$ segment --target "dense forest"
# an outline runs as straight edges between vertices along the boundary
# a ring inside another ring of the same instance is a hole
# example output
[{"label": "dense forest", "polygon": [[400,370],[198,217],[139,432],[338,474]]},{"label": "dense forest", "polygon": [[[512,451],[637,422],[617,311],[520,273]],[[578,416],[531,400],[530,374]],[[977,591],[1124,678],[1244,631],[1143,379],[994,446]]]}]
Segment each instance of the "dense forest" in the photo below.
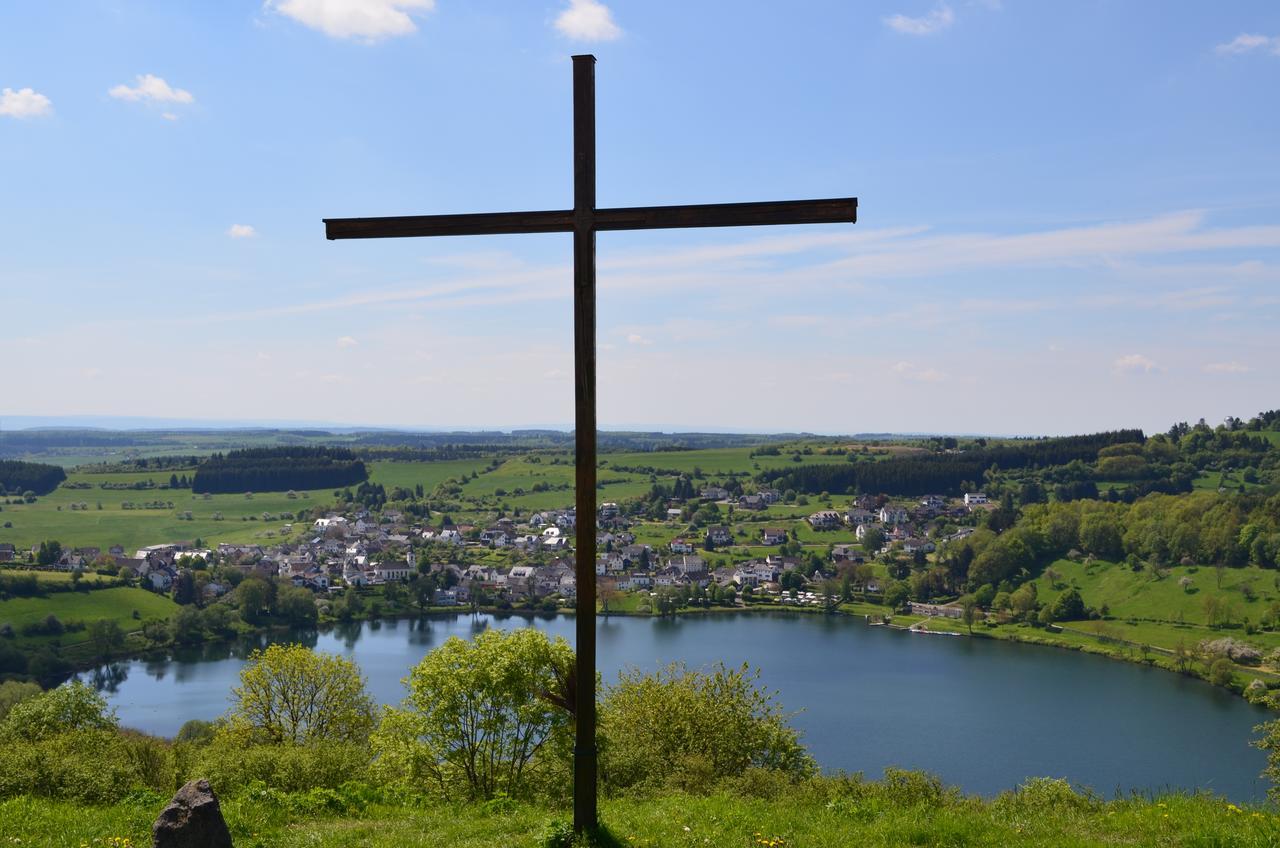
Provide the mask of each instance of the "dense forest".
[{"label": "dense forest", "polygon": [[364,463],[347,449],[314,447],[250,448],[213,455],[197,468],[191,487],[195,493],[230,493],[298,490],[349,486],[366,480],[368,473]]},{"label": "dense forest", "polygon": [[0,494],[22,494],[29,491],[39,495],[44,495],[53,491],[66,477],[65,471],[59,466],[44,464],[5,460],[0,460]]},{"label": "dense forest", "polygon": [[835,492],[844,493],[860,492],[898,495],[959,494],[966,483],[977,487],[989,468],[1012,469],[1064,465],[1074,462],[1094,462],[1104,448],[1112,445],[1143,442],[1142,430],[1119,430],[1089,435],[1017,441],[969,450],[897,456],[881,461],[823,465],[809,465],[763,473],[760,479],[781,489],[790,489],[803,493]]}]

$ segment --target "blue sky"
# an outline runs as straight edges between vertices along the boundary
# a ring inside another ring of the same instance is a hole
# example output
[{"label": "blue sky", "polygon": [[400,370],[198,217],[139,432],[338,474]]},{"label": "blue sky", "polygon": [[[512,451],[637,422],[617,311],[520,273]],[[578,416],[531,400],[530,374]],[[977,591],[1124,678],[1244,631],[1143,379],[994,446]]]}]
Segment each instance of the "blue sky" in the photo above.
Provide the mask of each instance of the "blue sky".
[{"label": "blue sky", "polygon": [[570,237],[557,235],[327,243],[320,218],[553,208],[571,206],[570,54],[594,52],[597,63],[599,198],[601,206],[859,196],[858,225],[602,234],[599,238],[600,426],[681,429],[1063,433],[1248,414],[1280,404],[1280,6],[1276,3],[795,2],[300,0],[72,1],[0,5],[0,413],[296,420],[421,427],[566,426],[572,419]]}]

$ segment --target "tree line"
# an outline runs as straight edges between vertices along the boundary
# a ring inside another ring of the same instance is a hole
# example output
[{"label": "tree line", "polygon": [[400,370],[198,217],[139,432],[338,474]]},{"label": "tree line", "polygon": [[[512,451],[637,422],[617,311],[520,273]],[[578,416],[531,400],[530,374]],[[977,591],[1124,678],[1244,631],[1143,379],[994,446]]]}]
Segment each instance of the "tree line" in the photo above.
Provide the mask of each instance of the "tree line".
[{"label": "tree line", "polygon": [[61,466],[12,460],[0,460],[0,494],[20,494],[31,491],[38,495],[47,495],[66,479],[66,472]]},{"label": "tree line", "polygon": [[807,493],[832,492],[881,492],[896,495],[959,494],[964,483],[982,480],[984,472],[993,466],[1005,469],[1061,465],[1076,461],[1091,462],[1096,460],[1100,450],[1110,445],[1144,441],[1142,430],[1118,430],[1088,435],[1019,441],[955,453],[895,456],[883,461],[834,465],[817,464],[763,472],[759,477],[777,488]]},{"label": "tree line", "polygon": [[198,468],[191,482],[194,493],[232,493],[252,491],[281,491],[339,487],[355,484],[367,479],[368,473],[364,463],[349,450],[341,448],[313,447],[275,447],[271,448],[254,448],[213,455]]}]

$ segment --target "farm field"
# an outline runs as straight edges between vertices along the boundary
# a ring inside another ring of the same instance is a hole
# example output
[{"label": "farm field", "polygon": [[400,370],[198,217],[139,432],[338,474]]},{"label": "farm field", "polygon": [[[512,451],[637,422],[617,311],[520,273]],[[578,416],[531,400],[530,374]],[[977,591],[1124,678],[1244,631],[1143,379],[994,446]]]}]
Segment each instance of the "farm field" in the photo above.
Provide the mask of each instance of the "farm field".
[{"label": "farm field", "polygon": [[[278,516],[332,504],[333,490],[298,491],[292,500],[286,493],[195,495],[188,489],[102,489],[101,484],[120,486],[141,483],[167,484],[173,470],[106,472],[88,466],[71,470],[64,485],[33,503],[0,504],[0,539],[26,551],[45,540],[56,540],[69,547],[122,545],[128,554],[151,544],[199,539],[206,543],[280,540],[291,521]],[[571,454],[546,451],[506,457],[491,471],[492,456],[434,462],[381,460],[369,461],[370,481],[388,488],[422,486],[428,494],[447,480],[460,481],[460,493],[449,498],[453,520],[474,522],[484,520],[499,510],[522,513],[572,506],[574,473]],[[750,458],[750,447],[687,451],[612,453],[601,456],[599,500],[622,500],[644,494],[652,484],[649,474],[611,470],[612,466],[661,468],[688,474],[700,468],[705,476],[694,485],[704,485],[731,471],[749,472],[756,461],[763,466],[786,467],[793,464],[788,455]],[[800,506],[775,505],[763,513],[736,512],[736,521],[771,520],[802,517],[824,506],[816,503]],[[226,449],[226,442],[207,445],[192,441],[172,451],[194,453],[197,447]],[[802,457],[805,462],[841,461],[816,452]],[[158,508],[124,508],[125,504],[163,504]],[[669,484],[671,477],[659,475],[659,481]],[[177,474],[191,476],[192,470],[179,470]]]}]

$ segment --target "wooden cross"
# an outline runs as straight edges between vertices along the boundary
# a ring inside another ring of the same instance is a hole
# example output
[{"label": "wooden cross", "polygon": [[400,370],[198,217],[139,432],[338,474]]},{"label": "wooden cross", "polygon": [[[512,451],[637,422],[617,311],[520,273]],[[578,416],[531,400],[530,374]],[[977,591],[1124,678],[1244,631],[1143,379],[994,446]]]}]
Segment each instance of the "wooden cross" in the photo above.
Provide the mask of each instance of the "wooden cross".
[{"label": "wooden cross", "polygon": [[576,655],[574,787],[574,829],[580,832],[597,826],[597,768],[595,682],[596,677],[595,584],[597,508],[596,309],[595,233],[622,230],[856,222],[857,198],[770,202],[597,209],[596,204],[595,110],[594,55],[573,55],[574,208],[552,211],[335,219],[324,219],[327,239],[348,239],[530,233],[573,232],[574,263],[575,419],[576,469]]}]

